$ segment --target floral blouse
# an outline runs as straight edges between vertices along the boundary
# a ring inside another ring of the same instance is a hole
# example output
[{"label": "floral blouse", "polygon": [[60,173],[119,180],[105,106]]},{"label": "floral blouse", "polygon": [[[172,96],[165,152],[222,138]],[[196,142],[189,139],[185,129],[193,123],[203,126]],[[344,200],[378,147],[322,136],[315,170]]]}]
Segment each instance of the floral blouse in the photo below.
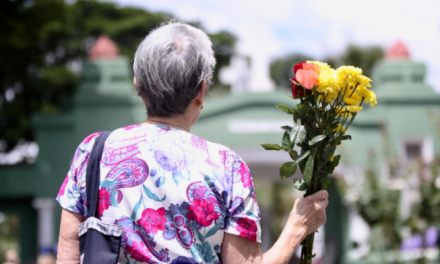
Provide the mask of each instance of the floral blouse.
[{"label": "floral blouse", "polygon": [[[117,129],[107,138],[101,161],[101,176],[99,194],[98,214],[103,222],[123,226],[123,231],[119,263],[129,264],[134,263],[221,263],[220,254],[224,232],[244,237],[252,241],[261,242],[260,214],[249,169],[242,159],[233,151],[221,145],[209,142],[204,139],[181,130],[159,125],[140,124]],[[71,167],[56,199],[64,209],[80,214],[86,215],[86,165],[95,140],[100,133],[94,133],[83,140],[75,153]]]}]

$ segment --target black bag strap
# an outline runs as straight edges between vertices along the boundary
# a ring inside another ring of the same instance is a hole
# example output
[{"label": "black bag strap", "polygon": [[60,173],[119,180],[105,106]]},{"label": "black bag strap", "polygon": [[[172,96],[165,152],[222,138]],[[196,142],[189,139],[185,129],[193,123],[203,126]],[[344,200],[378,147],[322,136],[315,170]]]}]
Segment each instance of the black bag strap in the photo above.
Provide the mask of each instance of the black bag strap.
[{"label": "black bag strap", "polygon": [[87,214],[86,219],[93,216],[97,217],[98,195],[99,191],[100,177],[100,163],[102,156],[103,151],[106,140],[111,133],[112,132],[107,131],[103,131],[95,140],[92,151],[91,151],[87,165],[86,176],[86,187],[87,209]]}]

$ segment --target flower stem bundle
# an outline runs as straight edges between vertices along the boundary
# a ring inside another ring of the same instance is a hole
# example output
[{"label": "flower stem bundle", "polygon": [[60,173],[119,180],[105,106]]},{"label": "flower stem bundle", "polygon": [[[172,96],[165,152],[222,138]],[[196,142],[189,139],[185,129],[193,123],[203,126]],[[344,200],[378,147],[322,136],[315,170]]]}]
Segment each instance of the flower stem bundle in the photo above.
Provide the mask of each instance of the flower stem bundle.
[{"label": "flower stem bundle", "polygon": [[[340,155],[334,155],[338,145],[344,140],[349,140],[352,136],[345,134],[359,112],[363,109],[364,103],[373,106],[377,103],[375,93],[369,89],[371,85],[371,79],[363,75],[361,69],[351,66],[342,66],[337,69],[331,68],[328,64],[316,61],[307,61],[295,65],[293,70],[295,78],[291,79],[293,99],[299,100],[295,107],[283,105],[275,106],[293,117],[292,124],[281,127],[284,131],[281,144],[265,144],[261,145],[267,150],[287,151],[292,160],[283,164],[280,169],[280,177],[284,179],[293,176],[299,166],[303,177],[294,179],[294,187],[305,192],[305,197],[327,188],[330,183],[328,177],[338,165],[341,157]],[[302,242],[301,264],[311,264],[313,255],[314,232]]]}]

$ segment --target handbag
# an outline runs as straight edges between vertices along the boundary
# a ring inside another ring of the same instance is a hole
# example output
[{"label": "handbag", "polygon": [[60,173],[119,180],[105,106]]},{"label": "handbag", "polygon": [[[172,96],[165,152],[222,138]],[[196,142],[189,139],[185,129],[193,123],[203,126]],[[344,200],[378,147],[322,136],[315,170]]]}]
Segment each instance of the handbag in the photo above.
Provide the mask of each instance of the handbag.
[{"label": "handbag", "polygon": [[98,196],[100,180],[100,163],[105,142],[111,132],[105,130],[96,139],[87,165],[86,176],[87,213],[85,221],[79,225],[80,251],[80,263],[85,264],[116,264],[119,258],[120,246],[123,230],[122,226],[102,222],[98,217]]}]

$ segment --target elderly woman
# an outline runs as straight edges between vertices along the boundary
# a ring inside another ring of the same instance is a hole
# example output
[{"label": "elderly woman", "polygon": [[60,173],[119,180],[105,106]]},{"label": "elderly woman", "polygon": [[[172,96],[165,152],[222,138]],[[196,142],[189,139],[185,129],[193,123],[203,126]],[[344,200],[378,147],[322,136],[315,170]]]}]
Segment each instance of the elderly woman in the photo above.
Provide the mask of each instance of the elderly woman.
[{"label": "elderly woman", "polygon": [[[294,205],[281,236],[269,251],[263,254],[260,249],[261,236],[260,215],[250,171],[244,161],[232,150],[224,146],[210,142],[190,133],[190,128],[197,120],[203,107],[205,95],[211,83],[215,60],[211,42],[205,32],[183,23],[169,23],[154,30],[142,41],[136,52],[134,62],[134,84],[146,107],[148,116],[144,123],[116,129],[107,139],[100,164],[99,217],[103,222],[123,226],[119,263],[288,263],[297,247],[306,236],[325,223],[325,209],[328,205],[327,192],[322,191],[303,199],[298,199]],[[84,219],[87,198],[85,187],[86,167],[95,139],[101,133],[95,133],[85,138],[76,151],[71,168],[57,198],[63,208],[58,251],[58,263],[79,263],[79,249],[78,226]]]}]

